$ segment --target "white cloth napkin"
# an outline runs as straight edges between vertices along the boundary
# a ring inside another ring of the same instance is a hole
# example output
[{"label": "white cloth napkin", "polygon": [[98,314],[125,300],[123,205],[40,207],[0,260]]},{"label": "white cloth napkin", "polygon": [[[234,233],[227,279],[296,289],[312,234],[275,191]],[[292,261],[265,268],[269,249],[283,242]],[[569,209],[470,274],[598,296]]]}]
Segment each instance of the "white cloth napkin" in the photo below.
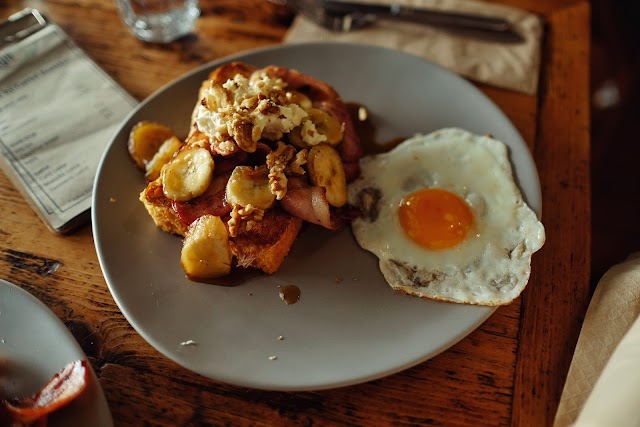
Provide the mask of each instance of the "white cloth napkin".
[{"label": "white cloth napkin", "polygon": [[611,268],[601,279],[590,303],[576,347],[554,423],[554,427],[572,426],[577,427],[617,427],[640,426],[640,318],[640,252],[630,256],[626,261]]},{"label": "white cloth napkin", "polygon": [[414,7],[426,7],[436,9],[502,17],[512,22],[515,30],[523,37],[524,41],[516,44],[491,42],[458,34],[426,25],[388,20],[380,20],[371,26],[348,32],[332,32],[317,25],[301,16],[296,17],[284,40],[285,43],[293,43],[317,41],[329,41],[371,44],[400,50],[422,57],[476,81],[533,95],[537,91],[540,63],[540,48],[543,31],[543,22],[539,16],[516,8],[488,3],[476,0],[350,0],[370,3],[385,4],[392,3]]}]

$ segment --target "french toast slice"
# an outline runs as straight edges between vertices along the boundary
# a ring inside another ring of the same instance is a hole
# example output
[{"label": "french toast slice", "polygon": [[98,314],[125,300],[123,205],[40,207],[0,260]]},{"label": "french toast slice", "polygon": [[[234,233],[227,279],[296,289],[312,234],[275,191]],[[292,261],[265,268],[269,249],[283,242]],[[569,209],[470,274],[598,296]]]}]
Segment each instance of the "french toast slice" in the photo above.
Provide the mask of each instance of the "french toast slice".
[{"label": "french toast slice", "polygon": [[302,219],[293,216],[277,207],[266,211],[263,219],[259,221],[249,230],[229,239],[231,251],[236,257],[238,266],[243,267],[255,267],[268,274],[272,274],[276,272],[288,254],[302,226]]},{"label": "french toast slice", "polygon": [[[229,242],[232,254],[236,257],[238,267],[254,267],[268,274],[272,274],[276,272],[288,254],[302,226],[302,219],[293,216],[278,207],[266,211],[262,220],[257,222],[251,229],[242,233],[235,237],[230,237]],[[157,180],[150,182],[140,195],[140,199],[158,228],[166,232],[184,236],[188,229],[188,225],[181,220],[173,206],[173,202],[164,195],[162,188],[162,181],[159,177]]]},{"label": "french toast slice", "polygon": [[162,178],[160,177],[155,180],[150,182],[141,193],[139,198],[147,210],[157,227],[166,232],[176,234],[184,237],[188,229],[188,225],[182,221],[173,207],[173,202],[164,195],[163,189]]},{"label": "french toast slice", "polygon": [[[235,257],[234,266],[253,267],[269,274],[276,272],[288,254],[305,220],[335,230],[342,224],[331,215],[338,212],[346,199],[346,185],[332,185],[336,181],[344,182],[348,177],[331,171],[355,164],[348,169],[357,172],[356,160],[360,155],[360,143],[351,124],[351,118],[336,91],[325,83],[295,71],[273,66],[260,70],[241,62],[230,62],[213,70],[199,88],[197,101],[191,114],[190,130],[171,159],[160,166],[161,176],[147,185],[139,197],[157,227],[166,232],[182,236],[190,236],[189,224],[205,215],[220,216],[229,233],[228,248]],[[230,177],[238,167],[252,167],[256,170],[268,171],[268,175],[245,173],[230,181]],[[335,156],[309,156],[313,146],[316,154],[321,150],[315,146],[325,142]],[[208,168],[210,161],[201,153],[206,149],[214,159],[215,169]],[[299,185],[289,187],[289,179],[300,181]],[[267,184],[270,199],[262,197]],[[338,193],[344,193],[344,198],[334,197]]]}]

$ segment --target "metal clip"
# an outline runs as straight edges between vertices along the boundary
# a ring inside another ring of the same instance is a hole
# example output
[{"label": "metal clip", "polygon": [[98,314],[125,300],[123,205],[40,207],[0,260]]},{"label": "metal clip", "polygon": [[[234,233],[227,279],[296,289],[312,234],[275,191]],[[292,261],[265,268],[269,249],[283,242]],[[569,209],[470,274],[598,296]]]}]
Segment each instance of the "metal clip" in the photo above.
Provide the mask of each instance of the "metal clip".
[{"label": "metal clip", "polygon": [[5,21],[0,24],[0,49],[17,42],[23,39],[45,27],[47,24],[47,20],[37,9],[27,8],[12,15]]}]

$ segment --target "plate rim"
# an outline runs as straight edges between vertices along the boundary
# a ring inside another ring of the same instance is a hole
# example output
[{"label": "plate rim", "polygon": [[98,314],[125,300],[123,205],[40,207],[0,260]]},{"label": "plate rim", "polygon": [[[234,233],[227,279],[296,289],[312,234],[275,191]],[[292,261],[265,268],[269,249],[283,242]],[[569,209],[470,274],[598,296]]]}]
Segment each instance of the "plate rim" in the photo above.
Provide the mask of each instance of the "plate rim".
[{"label": "plate rim", "polygon": [[[83,356],[82,360],[86,360],[90,371],[90,374],[94,383],[98,394],[97,397],[99,406],[104,410],[107,417],[104,421],[107,425],[113,425],[113,416],[101,384],[90,362],[88,357],[76,339],[60,318],[42,301],[34,295],[25,289],[5,279],[0,278],[0,288],[5,288],[10,290],[10,292],[18,294],[20,298],[37,307],[40,312],[45,315],[50,323],[55,325],[56,329],[64,336],[75,353]],[[51,372],[52,377],[56,372]]]},{"label": "plate rim", "polygon": [[94,234],[94,242],[100,266],[112,297],[128,322],[148,343],[163,355],[186,369],[213,380],[236,386],[271,391],[287,391],[291,392],[333,389],[367,382],[406,370],[430,359],[452,347],[482,325],[495,311],[497,307],[482,306],[486,313],[459,333],[448,340],[446,345],[425,354],[421,357],[390,369],[346,380],[308,386],[261,384],[255,382],[238,380],[238,377],[221,375],[214,377],[195,370],[182,360],[178,360],[166,351],[163,344],[157,340],[136,321],[131,321],[135,317],[124,304],[105,270],[103,255],[100,248],[102,238],[98,233],[96,204],[98,195],[95,190],[98,186],[105,161],[121,130],[136,114],[173,86],[196,75],[228,62],[270,52],[303,48],[312,48],[367,49],[415,58],[424,62],[444,73],[473,92],[485,102],[491,105],[502,117],[506,126],[519,136],[526,149],[524,155],[533,167],[535,194],[536,198],[528,204],[535,204],[534,212],[540,219],[542,206],[542,199],[539,174],[530,149],[515,126],[500,107],[468,80],[438,64],[415,55],[379,46],[344,42],[303,42],[305,43],[282,44],[257,48],[231,54],[208,62],[194,68],[160,87],[138,104],[121,122],[102,155],[94,182],[91,217]]}]

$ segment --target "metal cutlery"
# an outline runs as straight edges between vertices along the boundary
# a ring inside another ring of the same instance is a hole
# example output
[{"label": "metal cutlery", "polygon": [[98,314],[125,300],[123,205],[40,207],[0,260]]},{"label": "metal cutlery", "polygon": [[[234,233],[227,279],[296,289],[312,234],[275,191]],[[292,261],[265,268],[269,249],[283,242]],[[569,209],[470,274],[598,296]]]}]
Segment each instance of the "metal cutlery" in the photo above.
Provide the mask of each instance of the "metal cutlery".
[{"label": "metal cutlery", "polygon": [[339,1],[333,0],[268,0],[274,3],[289,6],[317,24],[332,31],[352,31],[374,23],[379,20],[398,20],[433,26],[468,35],[474,37],[482,37],[489,40],[504,42],[522,42],[522,38],[513,28],[512,24],[508,20],[497,17],[455,12],[447,12],[433,9],[415,8],[392,3],[386,5]]}]

